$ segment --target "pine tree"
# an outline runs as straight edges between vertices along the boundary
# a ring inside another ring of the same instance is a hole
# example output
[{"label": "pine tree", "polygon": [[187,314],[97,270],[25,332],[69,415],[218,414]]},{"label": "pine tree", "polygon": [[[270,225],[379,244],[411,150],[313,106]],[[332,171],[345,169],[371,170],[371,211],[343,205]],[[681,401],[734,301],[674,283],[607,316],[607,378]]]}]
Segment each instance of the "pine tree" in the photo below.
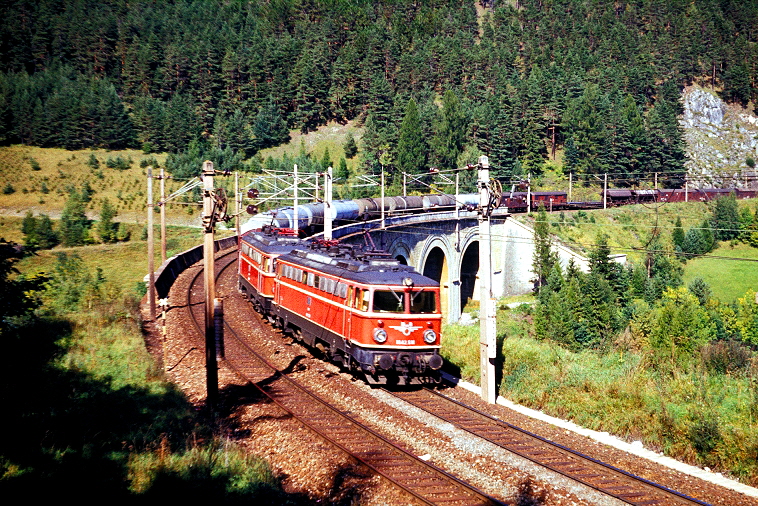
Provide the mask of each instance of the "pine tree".
[{"label": "pine tree", "polygon": [[21,230],[24,236],[24,245],[28,248],[35,248],[37,245],[37,233],[38,223],[31,210],[27,212],[22,221]]},{"label": "pine tree", "polygon": [[60,227],[60,232],[61,240],[64,246],[77,246],[82,245],[86,242],[88,227],[89,223],[85,214],[85,206],[80,194],[73,190],[66,202],[61,216]]},{"label": "pine tree", "polygon": [[416,103],[412,98],[407,103],[404,116],[400,128],[397,149],[397,166],[400,171],[411,174],[415,174],[423,171],[426,165],[426,157],[427,147],[423,139],[420,120]]},{"label": "pine tree", "polygon": [[222,150],[229,149],[235,153],[240,153],[243,158],[247,158],[253,154],[255,150],[252,132],[244,114],[240,109],[236,109],[230,114],[226,114],[222,112],[216,115],[216,119],[214,125],[214,135],[217,147]]},{"label": "pine tree", "polygon": [[678,216],[675,225],[674,229],[672,233],[672,241],[675,248],[681,249],[684,241],[685,234],[682,225],[681,217]]},{"label": "pine tree", "polygon": [[542,287],[557,261],[557,253],[552,251],[552,239],[550,233],[550,227],[547,213],[544,208],[545,207],[541,205],[535,217],[534,230],[534,252],[532,262],[532,271],[535,275],[535,293],[539,293]]},{"label": "pine tree", "polygon": [[345,142],[343,148],[346,157],[351,159],[357,154],[358,148],[353,135],[352,132],[347,132]]},{"label": "pine tree", "polygon": [[516,175],[517,159],[516,154],[517,150],[516,133],[512,109],[509,98],[505,94],[496,109],[495,116],[495,122],[492,129],[492,138],[491,165],[495,167],[494,176],[499,179],[509,178]]},{"label": "pine tree", "polygon": [[715,200],[712,223],[714,232],[715,240],[720,241],[726,241],[738,238],[740,233],[740,217],[736,197],[732,194],[726,197],[721,197]]},{"label": "pine tree", "polygon": [[36,238],[37,246],[41,249],[50,249],[57,245],[60,241],[57,234],[53,228],[52,221],[48,215],[41,214],[36,229]]},{"label": "pine tree", "polygon": [[113,220],[117,214],[116,209],[112,206],[106,197],[102,202],[100,213],[100,218],[97,225],[97,233],[102,243],[111,243],[116,241],[118,226]]},{"label": "pine tree", "polygon": [[458,157],[463,150],[467,119],[460,100],[453,91],[449,90],[444,93],[442,101],[442,108],[438,113],[432,145],[434,161],[438,167],[449,169],[456,168]]},{"label": "pine tree", "polygon": [[570,168],[573,172],[588,174],[601,174],[607,172],[610,164],[607,158],[606,144],[608,140],[607,115],[609,108],[607,96],[602,93],[596,84],[588,84],[581,97],[569,101],[564,118],[564,126],[567,133],[571,138],[573,152],[571,153]]},{"label": "pine tree", "polygon": [[349,180],[350,174],[345,158],[341,157],[337,169],[333,175],[335,179],[344,184]]},{"label": "pine tree", "polygon": [[326,147],[323,154],[320,164],[323,170],[325,170],[329,167],[333,167],[333,165],[328,147]]},{"label": "pine tree", "polygon": [[256,149],[261,150],[270,147],[279,145],[290,140],[290,134],[286,125],[272,96],[269,96],[267,103],[259,110],[252,128],[255,139]]}]

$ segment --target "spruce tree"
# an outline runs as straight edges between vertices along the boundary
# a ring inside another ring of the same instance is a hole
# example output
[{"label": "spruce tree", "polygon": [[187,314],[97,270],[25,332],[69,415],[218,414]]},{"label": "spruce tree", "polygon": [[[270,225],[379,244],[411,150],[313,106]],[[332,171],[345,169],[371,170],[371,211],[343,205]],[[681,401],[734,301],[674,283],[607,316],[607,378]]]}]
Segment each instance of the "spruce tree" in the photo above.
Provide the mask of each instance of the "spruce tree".
[{"label": "spruce tree", "polygon": [[547,213],[542,205],[535,216],[534,231],[534,250],[532,262],[532,271],[535,275],[534,286],[535,293],[539,293],[546,280],[557,261],[557,254],[552,251],[552,239],[550,233],[550,227]]},{"label": "spruce tree", "polygon": [[735,239],[739,237],[741,225],[739,212],[736,197],[732,194],[728,196],[716,199],[714,204],[712,224],[714,232],[715,240],[724,241]]},{"label": "spruce tree", "polygon": [[427,148],[423,139],[423,134],[421,128],[420,119],[415,101],[411,98],[407,103],[404,116],[400,128],[397,149],[397,166],[400,171],[413,174],[423,171],[426,165],[426,154]]},{"label": "spruce tree", "polygon": [[96,229],[102,243],[111,243],[116,241],[118,226],[113,220],[117,214],[116,209],[111,205],[109,200],[106,197],[102,202],[99,219]]},{"label": "spruce tree", "polygon": [[458,157],[463,150],[467,120],[461,101],[453,91],[447,90],[443,96],[442,103],[442,108],[438,113],[432,145],[434,161],[439,168],[451,169],[456,168]]},{"label": "spruce tree", "polygon": [[351,159],[357,154],[358,148],[353,135],[351,131],[346,134],[345,142],[343,148],[345,155],[348,159]]},{"label": "spruce tree", "polygon": [[60,229],[61,240],[64,246],[79,246],[84,244],[87,237],[88,227],[89,223],[85,214],[85,205],[80,194],[76,191],[72,191],[69,196],[66,202],[61,216]]},{"label": "spruce tree", "polygon": [[255,138],[256,149],[261,150],[270,147],[279,145],[290,140],[290,134],[285,122],[272,96],[269,96],[267,103],[260,109],[253,124],[252,131]]}]

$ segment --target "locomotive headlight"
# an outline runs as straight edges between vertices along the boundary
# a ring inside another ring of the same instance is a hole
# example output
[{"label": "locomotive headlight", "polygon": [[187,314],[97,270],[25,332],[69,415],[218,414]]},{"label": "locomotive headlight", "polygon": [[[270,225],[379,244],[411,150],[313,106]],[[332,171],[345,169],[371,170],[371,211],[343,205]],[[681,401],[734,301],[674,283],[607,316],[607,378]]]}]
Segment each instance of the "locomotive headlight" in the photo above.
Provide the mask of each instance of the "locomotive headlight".
[{"label": "locomotive headlight", "polygon": [[387,338],[387,332],[383,329],[379,328],[375,328],[373,332],[373,339],[379,344],[386,342]]},{"label": "locomotive headlight", "polygon": [[434,343],[436,340],[437,336],[434,330],[428,329],[424,331],[423,338],[425,342],[425,343],[430,344]]}]

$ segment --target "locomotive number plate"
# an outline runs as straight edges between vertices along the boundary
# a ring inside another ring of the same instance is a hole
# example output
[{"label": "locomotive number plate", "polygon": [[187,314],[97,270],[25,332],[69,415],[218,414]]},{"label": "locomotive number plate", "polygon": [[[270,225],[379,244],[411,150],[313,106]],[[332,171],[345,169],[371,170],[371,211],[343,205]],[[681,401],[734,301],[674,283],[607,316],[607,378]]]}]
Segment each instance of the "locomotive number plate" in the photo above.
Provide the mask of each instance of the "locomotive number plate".
[{"label": "locomotive number plate", "polygon": [[415,340],[396,340],[396,344],[401,345],[415,345]]}]

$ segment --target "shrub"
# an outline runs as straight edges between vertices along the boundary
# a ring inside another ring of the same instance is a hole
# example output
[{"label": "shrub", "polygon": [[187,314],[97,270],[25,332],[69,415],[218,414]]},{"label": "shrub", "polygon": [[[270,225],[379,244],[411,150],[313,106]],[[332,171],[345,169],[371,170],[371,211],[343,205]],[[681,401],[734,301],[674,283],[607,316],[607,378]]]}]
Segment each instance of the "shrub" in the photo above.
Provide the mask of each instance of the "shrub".
[{"label": "shrub", "polygon": [[106,161],[106,165],[107,167],[119,170],[126,170],[130,168],[132,162],[131,158],[125,158],[119,155],[114,158],[109,156]]},{"label": "shrub", "polygon": [[89,166],[93,169],[97,169],[100,167],[100,163],[98,159],[93,152],[93,154],[92,155],[91,153],[87,163],[88,167]]},{"label": "shrub", "polygon": [[4,193],[2,194],[8,195],[13,193],[16,191],[15,189],[9,181],[3,188],[2,192]]},{"label": "shrub", "polygon": [[140,162],[140,166],[141,168],[145,168],[149,166],[152,166],[153,168],[158,167],[159,163],[155,157],[149,156],[151,157],[143,158]]},{"label": "shrub", "polygon": [[751,362],[752,353],[750,349],[735,340],[711,342],[701,350],[701,357],[705,366],[710,370],[717,373],[726,374],[735,372],[745,370],[750,366]]},{"label": "shrub", "polygon": [[717,446],[721,439],[721,434],[717,417],[713,414],[701,414],[701,415],[690,427],[688,433],[688,437],[693,447],[701,459],[705,460],[708,454]]},{"label": "shrub", "polygon": [[35,158],[30,158],[29,161],[31,167],[33,171],[40,171],[41,169],[41,167]]}]

